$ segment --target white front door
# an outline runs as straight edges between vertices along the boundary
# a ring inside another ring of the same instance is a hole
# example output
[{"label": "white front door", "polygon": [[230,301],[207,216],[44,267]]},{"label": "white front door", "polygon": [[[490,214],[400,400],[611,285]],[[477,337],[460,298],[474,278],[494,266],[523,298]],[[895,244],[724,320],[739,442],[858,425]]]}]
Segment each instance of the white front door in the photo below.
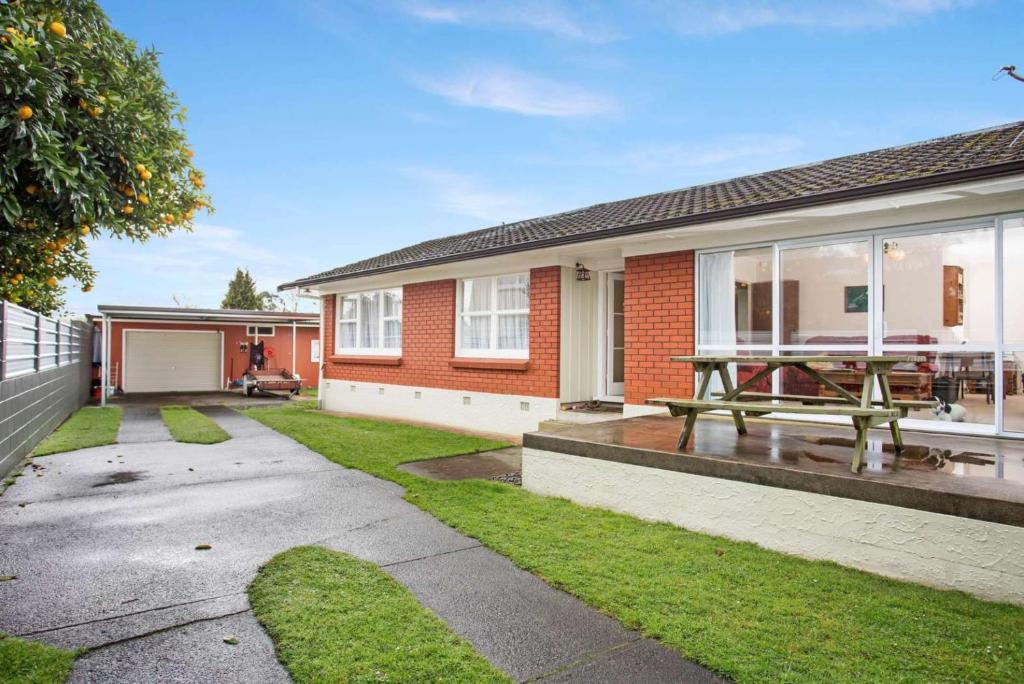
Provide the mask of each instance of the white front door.
[{"label": "white front door", "polygon": [[610,398],[621,398],[624,394],[624,273],[609,273],[606,278],[605,315],[605,389],[604,394]]}]

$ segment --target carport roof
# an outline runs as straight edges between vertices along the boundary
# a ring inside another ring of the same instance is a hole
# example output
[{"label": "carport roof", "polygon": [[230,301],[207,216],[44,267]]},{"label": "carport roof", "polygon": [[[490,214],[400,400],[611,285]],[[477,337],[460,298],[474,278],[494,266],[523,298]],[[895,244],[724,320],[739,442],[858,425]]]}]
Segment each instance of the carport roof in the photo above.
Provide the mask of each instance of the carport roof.
[{"label": "carport roof", "polygon": [[254,323],[289,324],[293,322],[304,325],[319,324],[320,313],[239,310],[235,309],[208,309],[161,307],[107,305],[98,305],[98,310],[101,314],[112,318],[134,320],[174,320],[231,323]]}]

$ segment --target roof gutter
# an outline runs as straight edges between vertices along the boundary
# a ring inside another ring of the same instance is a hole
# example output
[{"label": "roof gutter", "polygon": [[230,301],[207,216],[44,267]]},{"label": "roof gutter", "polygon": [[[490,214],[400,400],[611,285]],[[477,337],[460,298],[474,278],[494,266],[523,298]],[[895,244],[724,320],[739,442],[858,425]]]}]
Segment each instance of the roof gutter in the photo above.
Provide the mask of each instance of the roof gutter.
[{"label": "roof gutter", "polygon": [[837,191],[727,209],[706,213],[614,227],[584,234],[564,236],[458,254],[450,255],[356,272],[302,279],[277,286],[278,291],[431,266],[528,251],[548,247],[594,241],[607,238],[624,236],[736,218],[742,218],[792,209],[817,206],[845,201],[878,197],[907,191],[932,188],[969,181],[990,179],[1024,172],[1024,159],[1005,163]]}]

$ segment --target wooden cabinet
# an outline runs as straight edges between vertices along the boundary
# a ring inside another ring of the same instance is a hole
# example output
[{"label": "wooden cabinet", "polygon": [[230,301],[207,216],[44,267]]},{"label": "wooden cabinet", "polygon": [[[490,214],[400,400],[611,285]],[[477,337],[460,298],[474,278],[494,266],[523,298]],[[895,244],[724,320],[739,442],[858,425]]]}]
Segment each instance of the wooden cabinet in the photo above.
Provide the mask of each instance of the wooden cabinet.
[{"label": "wooden cabinet", "polygon": [[948,327],[963,325],[964,317],[964,276],[962,266],[943,265],[943,326]]},{"label": "wooden cabinet", "polygon": [[[781,291],[783,312],[780,328],[782,344],[794,344],[794,337],[799,328],[799,281],[785,280],[781,284]],[[751,287],[751,330],[758,332],[767,332],[770,339],[772,327],[772,282],[754,282]]]}]

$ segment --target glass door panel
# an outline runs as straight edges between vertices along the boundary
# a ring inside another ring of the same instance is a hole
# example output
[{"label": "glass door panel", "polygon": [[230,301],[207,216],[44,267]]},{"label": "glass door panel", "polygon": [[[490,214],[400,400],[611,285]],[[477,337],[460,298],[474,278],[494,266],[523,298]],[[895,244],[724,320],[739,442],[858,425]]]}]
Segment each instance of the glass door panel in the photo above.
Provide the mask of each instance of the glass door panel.
[{"label": "glass door panel", "polygon": [[995,340],[996,323],[995,300],[995,230],[990,228],[887,238],[883,239],[884,328],[883,344],[992,344]]},{"label": "glass door panel", "polygon": [[705,345],[771,345],[773,317],[772,302],[773,272],[771,247],[749,249],[701,254],[700,261],[698,295],[699,300],[700,342]]},{"label": "glass door panel", "polygon": [[781,319],[780,340],[782,345],[850,345],[867,346],[871,297],[870,276],[871,241],[866,239],[858,241],[803,247],[781,249]]},{"label": "glass door panel", "polygon": [[621,272],[607,275],[607,300],[606,323],[607,327],[606,348],[607,352],[606,367],[606,395],[613,397],[623,396],[624,391],[624,276]]}]

